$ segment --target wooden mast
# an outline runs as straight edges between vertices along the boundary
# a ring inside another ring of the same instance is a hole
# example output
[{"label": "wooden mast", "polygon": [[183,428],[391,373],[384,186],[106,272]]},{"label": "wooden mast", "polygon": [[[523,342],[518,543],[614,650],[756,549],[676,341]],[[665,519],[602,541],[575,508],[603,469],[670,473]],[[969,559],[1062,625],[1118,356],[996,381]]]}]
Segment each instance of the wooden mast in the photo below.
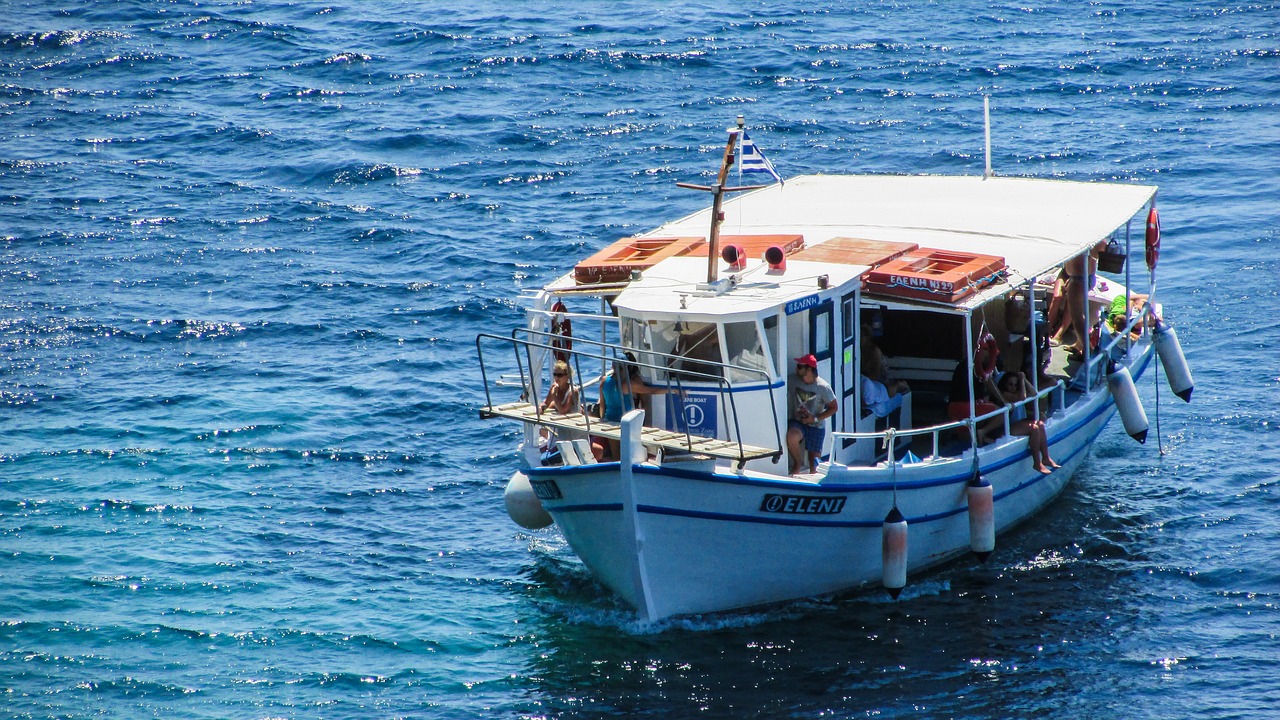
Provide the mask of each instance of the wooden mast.
[{"label": "wooden mast", "polygon": [[737,127],[729,129],[722,163],[714,187],[681,182],[676,183],[678,187],[712,192],[714,196],[711,215],[711,225],[709,235],[708,266],[707,283],[714,283],[717,279],[717,265],[719,258],[719,229],[724,217],[722,209],[724,193],[749,190],[767,187],[763,185],[741,186],[726,186],[729,172],[735,161],[736,146],[744,124],[744,117],[740,115],[737,118]]}]

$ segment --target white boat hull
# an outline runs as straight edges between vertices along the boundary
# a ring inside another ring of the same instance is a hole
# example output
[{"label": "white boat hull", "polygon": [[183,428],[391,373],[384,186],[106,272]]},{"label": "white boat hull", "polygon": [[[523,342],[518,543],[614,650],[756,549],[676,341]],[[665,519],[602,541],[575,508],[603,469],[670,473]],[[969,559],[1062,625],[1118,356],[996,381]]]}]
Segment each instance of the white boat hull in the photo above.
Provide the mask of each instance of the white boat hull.
[{"label": "white boat hull", "polygon": [[[533,468],[526,471],[569,544],[595,576],[649,620],[738,608],[880,584],[882,576],[881,525],[895,501],[908,523],[908,572],[914,574],[966,553],[971,542],[965,488],[973,473],[973,455],[966,451],[962,456],[893,467],[833,467],[815,481],[748,471],[739,475],[705,461],[695,466],[634,464],[630,482],[619,463]],[[1090,445],[1117,410],[1104,385],[1047,422],[1053,457],[1063,466],[1047,475],[1033,469],[1025,438],[1007,438],[980,451],[981,472],[994,487],[996,533],[1022,523],[1058,496],[1085,458]],[[1149,344],[1135,352],[1134,375],[1140,375],[1152,356]]]}]

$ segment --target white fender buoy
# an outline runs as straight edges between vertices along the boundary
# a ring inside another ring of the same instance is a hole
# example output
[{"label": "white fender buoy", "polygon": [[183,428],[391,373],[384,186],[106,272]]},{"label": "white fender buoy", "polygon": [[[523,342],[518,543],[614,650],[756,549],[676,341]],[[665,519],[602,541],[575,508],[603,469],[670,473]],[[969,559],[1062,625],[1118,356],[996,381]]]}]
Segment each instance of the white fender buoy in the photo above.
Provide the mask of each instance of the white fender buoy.
[{"label": "white fender buoy", "polygon": [[994,499],[993,486],[976,470],[967,487],[967,499],[969,520],[971,549],[983,563],[993,551],[995,546]]},{"label": "white fender buoy", "polygon": [[542,505],[541,501],[536,495],[528,477],[523,473],[518,471],[513,474],[504,491],[504,501],[509,517],[520,526],[532,530],[540,529],[552,524],[553,519]]},{"label": "white fender buoy", "polygon": [[1140,402],[1131,376],[1127,368],[1113,363],[1107,377],[1108,387],[1115,402],[1126,432],[1140,443],[1145,443],[1149,426],[1146,414]]},{"label": "white fender buoy", "polygon": [[907,554],[908,532],[907,522],[895,504],[884,520],[882,528],[882,544],[883,586],[896,601],[905,585],[907,573]]},{"label": "white fender buoy", "polygon": [[1181,347],[1175,330],[1162,321],[1157,321],[1154,331],[1153,345],[1160,360],[1170,387],[1174,393],[1184,401],[1189,402],[1194,386],[1194,382]]}]

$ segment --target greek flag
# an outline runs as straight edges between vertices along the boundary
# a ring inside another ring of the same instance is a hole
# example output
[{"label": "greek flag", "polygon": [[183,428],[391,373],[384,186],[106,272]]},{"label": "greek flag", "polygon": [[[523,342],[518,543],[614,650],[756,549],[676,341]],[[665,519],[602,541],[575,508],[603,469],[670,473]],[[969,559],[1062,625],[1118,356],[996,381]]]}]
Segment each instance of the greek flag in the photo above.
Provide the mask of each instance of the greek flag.
[{"label": "greek flag", "polygon": [[740,172],[744,174],[749,173],[765,173],[773,177],[777,182],[782,182],[782,178],[775,169],[773,165],[763,154],[743,129],[741,141],[741,155]]}]

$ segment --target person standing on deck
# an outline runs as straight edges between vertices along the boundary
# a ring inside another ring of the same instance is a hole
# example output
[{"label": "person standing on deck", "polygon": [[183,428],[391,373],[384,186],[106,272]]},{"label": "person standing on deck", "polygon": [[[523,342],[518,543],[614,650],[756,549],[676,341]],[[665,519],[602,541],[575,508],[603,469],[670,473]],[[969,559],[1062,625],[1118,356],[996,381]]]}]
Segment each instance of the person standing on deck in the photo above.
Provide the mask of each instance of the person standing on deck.
[{"label": "person standing on deck", "polygon": [[790,458],[790,474],[795,475],[801,472],[815,472],[817,460],[821,454],[825,437],[825,420],[837,412],[838,405],[833,388],[827,381],[817,375],[817,360],[814,355],[809,354],[795,359],[796,381],[792,383],[793,390],[790,396],[792,405],[786,440]]}]

